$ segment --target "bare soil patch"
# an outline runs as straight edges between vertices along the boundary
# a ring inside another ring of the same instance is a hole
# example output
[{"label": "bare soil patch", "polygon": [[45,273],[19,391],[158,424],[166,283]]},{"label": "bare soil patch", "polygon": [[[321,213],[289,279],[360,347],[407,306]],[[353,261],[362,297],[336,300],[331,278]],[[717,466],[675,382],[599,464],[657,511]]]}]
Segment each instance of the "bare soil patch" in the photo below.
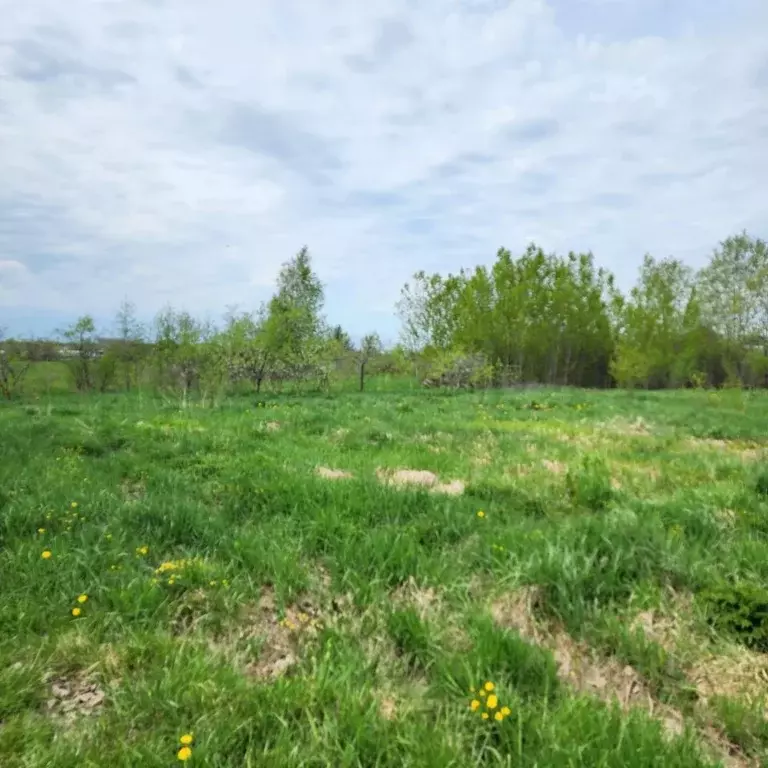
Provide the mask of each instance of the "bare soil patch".
[{"label": "bare soil patch", "polygon": [[559,461],[544,459],[541,463],[544,468],[553,474],[560,475],[564,474],[567,470],[567,466],[563,463]]},{"label": "bare soil patch", "polygon": [[380,468],[375,471],[378,478],[382,483],[398,488],[415,487],[429,488],[430,492],[456,496],[462,495],[465,489],[464,481],[457,480],[441,483],[437,475],[431,471],[425,470],[402,469],[398,470],[384,470]]},{"label": "bare soil patch", "polygon": [[392,602],[396,605],[402,607],[406,606],[414,608],[423,620],[440,609],[440,598],[434,587],[422,587],[418,585],[414,578],[411,577],[394,589],[391,593]]},{"label": "bare soil patch", "polygon": [[[257,603],[248,605],[243,608],[238,624],[222,637],[211,643],[213,649],[223,653],[248,675],[263,680],[274,680],[286,674],[299,663],[304,645],[315,637],[322,626],[321,611],[308,599],[303,599],[285,609],[284,616],[280,617],[274,589],[270,586],[264,588]],[[249,647],[252,640],[260,644],[255,660],[250,650],[242,650],[243,646]]]},{"label": "bare soil patch", "polygon": [[616,699],[625,710],[631,707],[642,707],[662,721],[666,730],[674,734],[682,733],[682,714],[655,701],[640,676],[631,666],[622,664],[612,658],[601,658],[583,642],[576,641],[564,630],[554,625],[545,626],[536,617],[536,610],[541,601],[541,592],[535,587],[527,587],[502,597],[491,605],[491,612],[496,623],[503,627],[515,629],[523,639],[533,642],[551,651],[556,662],[560,679],[576,691],[590,694],[608,702]]},{"label": "bare soil patch", "polygon": [[50,694],[45,706],[47,713],[56,720],[66,725],[72,725],[78,718],[98,716],[103,708],[106,693],[89,676],[87,672],[83,671],[72,675],[56,677],[50,680],[49,685]]}]

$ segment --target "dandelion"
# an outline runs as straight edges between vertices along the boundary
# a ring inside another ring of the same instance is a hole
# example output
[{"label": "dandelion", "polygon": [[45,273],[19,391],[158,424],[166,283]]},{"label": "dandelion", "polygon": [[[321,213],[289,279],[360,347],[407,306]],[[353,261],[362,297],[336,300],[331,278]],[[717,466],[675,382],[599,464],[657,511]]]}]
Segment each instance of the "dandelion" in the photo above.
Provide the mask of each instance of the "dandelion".
[{"label": "dandelion", "polygon": [[504,715],[500,711],[495,713],[494,718],[496,721],[500,722],[504,719]]},{"label": "dandelion", "polygon": [[476,699],[470,703],[470,707],[472,711],[476,711],[479,709],[480,705],[480,701]]},{"label": "dandelion", "polygon": [[503,706],[500,712],[502,716],[507,717],[512,714],[511,713],[511,709],[507,706]]},{"label": "dandelion", "polygon": [[495,689],[495,684],[489,681],[484,684],[484,690],[490,693]]},{"label": "dandelion", "polygon": [[38,534],[44,534],[46,531],[46,529],[42,527],[40,528],[38,528]]},{"label": "dandelion", "polygon": [[483,689],[481,689],[478,693],[479,696],[481,697],[485,697],[486,695],[486,691]]},{"label": "dandelion", "polygon": [[180,761],[186,761],[190,759],[192,755],[192,749],[188,746],[183,746],[177,751],[177,756]]},{"label": "dandelion", "polygon": [[77,597],[77,602],[81,604],[84,604],[88,599],[88,595],[86,594],[82,594]]},{"label": "dandelion", "polygon": [[495,709],[498,704],[498,697],[494,694],[490,694],[487,698],[487,707],[490,709]]},{"label": "dandelion", "polygon": [[44,550],[41,554],[42,559],[49,560],[52,556],[52,552],[49,550]]},{"label": "dandelion", "polygon": [[217,583],[215,580],[211,580],[209,583],[209,586],[214,587],[218,584]]},{"label": "dandelion", "polygon": [[76,509],[78,506],[78,502],[74,501],[72,502],[71,503],[71,507],[72,509]]},{"label": "dandelion", "polygon": [[193,733],[186,733],[181,736],[179,740],[181,745],[188,746],[192,744],[194,740],[194,736]]},{"label": "dandelion", "polygon": [[479,510],[476,514],[477,514],[477,517],[481,519],[485,518],[486,515],[484,511],[483,510]]},{"label": "dandelion", "polygon": [[80,608],[79,607],[75,607],[71,610],[72,616],[76,617],[80,616],[82,612]]},{"label": "dandelion", "polygon": [[483,712],[481,716],[483,720],[487,720],[489,719],[489,715],[487,712]]},{"label": "dandelion", "polygon": [[140,547],[136,548],[136,554],[139,556],[143,556],[147,555],[149,550],[148,546],[145,545]]}]

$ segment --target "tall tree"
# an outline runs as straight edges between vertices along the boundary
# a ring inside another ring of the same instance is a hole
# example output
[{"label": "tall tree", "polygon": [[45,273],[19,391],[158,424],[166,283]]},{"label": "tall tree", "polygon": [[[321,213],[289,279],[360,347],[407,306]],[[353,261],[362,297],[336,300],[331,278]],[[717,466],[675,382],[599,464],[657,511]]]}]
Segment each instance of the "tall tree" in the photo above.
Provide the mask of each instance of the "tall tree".
[{"label": "tall tree", "polygon": [[93,386],[93,362],[97,354],[96,333],[95,323],[91,315],[83,315],[70,326],[59,332],[68,344],[70,355],[67,360],[68,365],[73,376],[76,387],[81,392],[89,391]]},{"label": "tall tree", "polygon": [[365,335],[361,342],[360,349],[357,354],[357,358],[359,377],[359,386],[360,392],[364,392],[366,367],[373,357],[381,353],[382,349],[382,344],[380,338],[376,333]]},{"label": "tall tree", "polygon": [[135,305],[125,298],[121,303],[115,318],[115,327],[117,338],[117,343],[115,353],[123,372],[125,390],[131,390],[132,380],[138,384],[140,363],[144,357],[145,339],[146,330],[137,318]]}]

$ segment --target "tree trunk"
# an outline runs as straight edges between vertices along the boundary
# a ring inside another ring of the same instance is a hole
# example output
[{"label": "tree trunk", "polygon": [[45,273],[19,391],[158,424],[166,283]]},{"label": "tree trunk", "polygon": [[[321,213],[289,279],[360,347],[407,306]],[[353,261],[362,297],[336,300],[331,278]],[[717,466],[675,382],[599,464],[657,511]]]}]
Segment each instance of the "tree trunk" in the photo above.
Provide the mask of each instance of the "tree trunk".
[{"label": "tree trunk", "polygon": [[364,392],[365,363],[361,361],[359,368],[359,382],[360,392]]}]

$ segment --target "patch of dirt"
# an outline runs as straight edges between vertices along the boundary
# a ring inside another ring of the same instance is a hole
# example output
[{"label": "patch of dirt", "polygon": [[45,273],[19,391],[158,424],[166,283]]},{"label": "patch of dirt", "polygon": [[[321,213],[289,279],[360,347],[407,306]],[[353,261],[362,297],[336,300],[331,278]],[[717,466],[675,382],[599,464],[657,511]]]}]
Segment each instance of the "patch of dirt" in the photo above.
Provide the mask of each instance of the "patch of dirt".
[{"label": "patch of dirt", "polygon": [[127,502],[137,502],[142,500],[145,496],[146,488],[143,481],[133,481],[125,478],[121,483],[121,491],[124,497]]},{"label": "patch of dirt", "polygon": [[706,654],[696,661],[688,673],[689,679],[695,686],[701,700],[706,705],[713,697],[725,697],[744,700],[749,706],[762,705],[765,719],[768,720],[768,655],[753,652],[747,649],[735,648],[725,655]]},{"label": "patch of dirt", "polygon": [[390,721],[397,719],[397,712],[398,708],[396,700],[390,694],[381,698],[379,705],[379,715],[384,719]]},{"label": "patch of dirt", "polygon": [[689,594],[670,591],[669,606],[665,611],[650,610],[642,611],[635,616],[630,625],[633,630],[640,629],[650,641],[654,642],[660,646],[668,653],[674,653],[677,649],[681,635],[692,631],[690,624],[690,618],[693,608],[693,596]]},{"label": "patch of dirt", "polygon": [[503,596],[492,604],[491,613],[496,623],[504,628],[516,630],[524,640],[534,643],[551,651],[557,666],[559,678],[575,691],[595,696],[606,702],[618,701],[624,710],[634,707],[643,708],[660,721],[668,735],[680,735],[683,731],[683,716],[672,708],[655,701],[641,677],[631,666],[622,664],[617,659],[600,657],[584,643],[573,639],[567,632],[553,624],[544,624],[536,618],[537,608],[542,605],[542,591],[537,587],[529,586]]},{"label": "patch of dirt", "polygon": [[562,462],[545,459],[541,463],[543,467],[553,474],[562,475],[567,471],[567,466]]},{"label": "patch of dirt", "polygon": [[393,590],[390,595],[392,601],[395,605],[413,607],[422,619],[439,610],[440,604],[440,597],[433,587],[420,587],[412,576]]},{"label": "patch of dirt", "polygon": [[105,699],[105,692],[88,676],[87,672],[80,672],[73,675],[56,677],[50,680],[49,685],[50,695],[45,704],[46,712],[53,718],[69,726],[81,717],[91,717],[98,716],[103,708]]},{"label": "patch of dirt", "polygon": [[652,434],[651,425],[638,416],[634,421],[630,421],[620,418],[615,418],[607,422],[596,425],[604,430],[614,434],[618,434],[628,436],[649,436]]},{"label": "patch of dirt", "polygon": [[[284,675],[299,663],[303,644],[315,637],[322,625],[318,609],[308,600],[302,600],[286,609],[282,619],[279,615],[274,589],[270,586],[263,588],[259,601],[244,608],[239,625],[218,641],[213,643],[213,647],[231,657],[238,667],[242,667],[247,675],[263,680],[274,680]],[[251,654],[238,652],[236,647],[253,640],[261,643],[256,660],[249,658]]]},{"label": "patch of dirt", "polygon": [[342,470],[329,468],[321,466],[316,468],[316,474],[321,477],[327,479],[332,480],[349,479],[353,478],[352,473]]},{"label": "patch of dirt", "polygon": [[375,471],[378,478],[382,483],[399,488],[410,487],[419,487],[428,488],[431,492],[455,496],[463,494],[465,486],[463,481],[455,480],[442,484],[435,473],[425,470],[417,470],[405,469],[390,471],[379,469]]},{"label": "patch of dirt", "polygon": [[756,461],[761,459],[766,455],[761,445],[757,444],[713,438],[689,438],[685,440],[685,447],[694,450],[699,450],[703,448],[707,448],[716,451],[739,456],[744,461]]},{"label": "patch of dirt", "polygon": [[[686,665],[686,676],[695,689],[699,697],[697,708],[705,721],[712,718],[709,702],[717,696],[741,699],[750,705],[760,703],[764,708],[764,717],[768,720],[768,701],[765,696],[768,689],[768,657],[739,647],[727,656],[717,655],[708,651],[699,654],[695,662]],[[670,607],[662,613],[658,611],[642,611],[632,620],[632,627],[642,629],[647,638],[659,645],[671,655],[679,650],[681,641],[690,641],[695,631],[690,622],[694,597],[686,593],[672,593]],[[715,726],[707,723],[701,730],[703,745],[714,758],[720,760],[730,768],[746,768],[755,764],[743,754],[739,746],[733,743]]]}]

